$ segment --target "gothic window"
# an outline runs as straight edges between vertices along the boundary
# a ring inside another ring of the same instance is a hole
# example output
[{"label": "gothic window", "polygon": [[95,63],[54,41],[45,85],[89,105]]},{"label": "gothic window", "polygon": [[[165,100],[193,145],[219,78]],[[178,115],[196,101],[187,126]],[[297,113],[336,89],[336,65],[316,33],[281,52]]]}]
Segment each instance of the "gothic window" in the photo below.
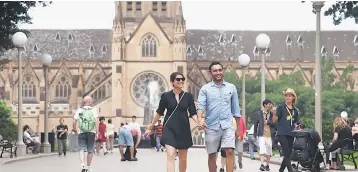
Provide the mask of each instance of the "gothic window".
[{"label": "gothic window", "polygon": [[150,35],[146,36],[142,41],[142,56],[145,57],[156,57],[157,55],[157,43],[154,37]]},{"label": "gothic window", "polygon": [[33,101],[36,100],[36,86],[34,80],[33,82],[33,77],[29,75],[25,75],[27,76],[24,76],[23,85],[22,95],[24,100],[27,101],[25,100],[29,101]]},{"label": "gothic window", "polygon": [[68,77],[64,76],[60,76],[57,80],[55,90],[55,99],[60,100],[68,100],[71,93],[71,85],[69,80]]},{"label": "gothic window", "polygon": [[[95,101],[105,99],[109,94],[108,95],[108,90],[111,90],[111,83],[109,82],[103,84],[99,87],[93,92],[92,97]],[[100,74],[97,74],[93,79],[90,86],[91,89],[97,86],[102,80],[103,79]]]}]

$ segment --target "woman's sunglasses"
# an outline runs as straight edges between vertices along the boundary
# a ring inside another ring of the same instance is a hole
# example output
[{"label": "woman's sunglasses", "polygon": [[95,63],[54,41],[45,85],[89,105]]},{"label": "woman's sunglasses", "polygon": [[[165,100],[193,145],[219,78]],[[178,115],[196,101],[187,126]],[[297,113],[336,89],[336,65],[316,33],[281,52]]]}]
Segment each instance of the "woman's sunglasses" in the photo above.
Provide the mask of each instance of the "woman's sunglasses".
[{"label": "woman's sunglasses", "polygon": [[180,82],[181,81],[185,81],[185,78],[175,78],[176,81]]}]

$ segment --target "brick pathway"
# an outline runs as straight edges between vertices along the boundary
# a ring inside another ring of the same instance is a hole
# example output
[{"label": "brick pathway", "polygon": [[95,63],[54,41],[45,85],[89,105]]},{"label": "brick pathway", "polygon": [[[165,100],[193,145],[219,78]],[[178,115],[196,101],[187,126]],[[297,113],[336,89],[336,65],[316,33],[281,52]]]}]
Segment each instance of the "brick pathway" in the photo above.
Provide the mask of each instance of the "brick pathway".
[{"label": "brick pathway", "polygon": [[[165,160],[166,158],[164,153],[160,152],[156,152],[148,149],[140,149],[138,155],[139,161],[135,162],[120,162],[120,157],[118,151],[113,154],[104,156],[103,155],[97,156],[94,159],[92,167],[94,172],[104,171],[109,172],[132,172],[145,171],[150,172],[154,171],[159,172],[166,172],[165,165],[166,167]],[[33,171],[43,171],[60,172],[69,171],[73,172],[80,171],[80,165],[79,160],[78,153],[69,153],[66,157],[62,157],[54,156],[43,158],[18,162],[1,166],[1,171],[21,172],[30,170]],[[188,157],[188,167],[187,172],[208,172],[207,161],[207,155],[204,149],[197,148],[193,148],[189,150]],[[258,170],[260,162],[256,160],[251,160],[244,157],[243,163],[245,167],[241,170],[236,171],[260,171]],[[271,171],[277,172],[279,167],[278,165],[271,165]],[[217,163],[219,167],[220,165],[219,157]]]}]

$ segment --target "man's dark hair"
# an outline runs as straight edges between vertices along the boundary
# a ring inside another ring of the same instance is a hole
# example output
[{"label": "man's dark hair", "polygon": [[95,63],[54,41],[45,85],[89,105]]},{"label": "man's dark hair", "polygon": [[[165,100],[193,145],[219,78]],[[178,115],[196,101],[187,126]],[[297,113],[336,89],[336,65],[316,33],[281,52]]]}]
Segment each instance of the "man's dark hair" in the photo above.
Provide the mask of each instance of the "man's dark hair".
[{"label": "man's dark hair", "polygon": [[133,116],[131,117],[136,119],[136,116]]},{"label": "man's dark hair", "polygon": [[108,119],[108,123],[111,124],[112,123],[112,119]]},{"label": "man's dark hair", "polygon": [[272,105],[272,102],[270,100],[266,99],[262,102],[263,107],[264,106],[271,103]]},{"label": "man's dark hair", "polygon": [[216,65],[220,65],[223,69],[223,66],[220,62],[216,61],[212,62],[209,66],[209,68],[208,68],[211,73],[211,70],[212,66]]}]

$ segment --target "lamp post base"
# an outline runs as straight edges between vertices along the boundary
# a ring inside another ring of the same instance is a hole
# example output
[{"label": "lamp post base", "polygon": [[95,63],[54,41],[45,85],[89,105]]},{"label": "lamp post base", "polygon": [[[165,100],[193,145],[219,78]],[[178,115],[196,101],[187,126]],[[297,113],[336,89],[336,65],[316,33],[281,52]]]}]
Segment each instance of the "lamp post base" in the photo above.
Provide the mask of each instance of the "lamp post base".
[{"label": "lamp post base", "polygon": [[48,142],[44,142],[42,145],[43,153],[51,153],[51,144]]},{"label": "lamp post base", "polygon": [[16,144],[17,150],[16,151],[16,155],[19,157],[26,155],[26,146],[23,142],[22,140],[21,142],[17,142]]}]

